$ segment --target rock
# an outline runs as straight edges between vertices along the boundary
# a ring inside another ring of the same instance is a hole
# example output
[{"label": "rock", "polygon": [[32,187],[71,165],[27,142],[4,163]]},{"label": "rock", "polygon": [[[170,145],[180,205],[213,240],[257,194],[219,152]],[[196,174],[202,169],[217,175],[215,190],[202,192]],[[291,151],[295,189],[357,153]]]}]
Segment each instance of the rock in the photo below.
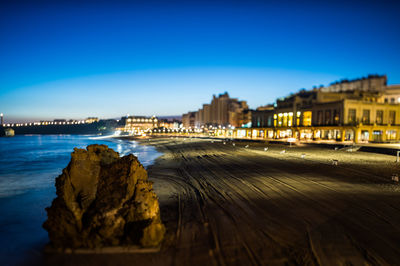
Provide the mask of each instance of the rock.
[{"label": "rock", "polygon": [[57,197],[53,201],[51,207],[47,208],[48,220],[42,225],[48,232],[51,246],[62,249],[71,248],[97,248],[101,247],[139,245],[147,247],[159,246],[166,230],[161,222],[158,199],[152,188],[152,183],[148,181],[147,172],[135,156],[131,155],[120,157],[118,153],[104,145],[90,145],[85,149],[74,149],[70,163],[56,180]]}]

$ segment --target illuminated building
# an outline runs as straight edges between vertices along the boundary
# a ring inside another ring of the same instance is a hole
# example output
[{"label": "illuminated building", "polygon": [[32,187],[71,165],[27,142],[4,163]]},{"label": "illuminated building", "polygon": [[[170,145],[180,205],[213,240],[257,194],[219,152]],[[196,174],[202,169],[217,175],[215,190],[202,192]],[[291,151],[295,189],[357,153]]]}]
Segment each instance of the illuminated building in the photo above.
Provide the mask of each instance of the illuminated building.
[{"label": "illuminated building", "polygon": [[158,119],[154,116],[150,117],[142,116],[127,116],[127,117],[123,119],[125,120],[125,124],[123,130],[125,132],[136,135],[143,134],[143,133],[158,127]]},{"label": "illuminated building", "polygon": [[1,126],[5,125],[4,124],[4,117],[2,112],[0,115],[1,122],[0,123]]},{"label": "illuminated building", "polygon": [[292,138],[307,140],[316,140],[362,142],[396,142],[400,140],[400,86],[396,85],[386,86],[386,76],[371,75],[366,78],[336,82],[327,87],[315,88],[307,91],[303,90],[285,98],[278,99],[274,108],[267,108],[254,111],[252,115],[252,128],[237,134],[253,138],[269,138],[273,139]]},{"label": "illuminated building", "polygon": [[175,119],[171,120],[165,119],[159,119],[158,123],[158,127],[160,128],[171,129],[179,129],[182,123],[179,121]]},{"label": "illuminated building", "polygon": [[388,85],[384,91],[383,91],[382,95],[379,100],[380,102],[389,103],[400,103],[400,85]]},{"label": "illuminated building", "polygon": [[187,113],[182,115],[182,123],[184,128],[194,128],[195,126],[195,124],[196,112],[189,112]]},{"label": "illuminated building", "polygon": [[226,92],[223,94],[219,94],[218,97],[214,95],[210,104],[204,104],[202,108],[195,112],[190,112],[183,115],[182,118],[183,126],[187,128],[192,127],[192,128],[210,125],[219,126],[226,126],[231,125],[237,127],[251,122],[251,114],[248,107],[246,101],[240,101],[234,98],[230,98],[228,93]]},{"label": "illuminated building", "polygon": [[99,118],[95,117],[89,117],[85,119],[85,123],[90,123],[99,122]]}]

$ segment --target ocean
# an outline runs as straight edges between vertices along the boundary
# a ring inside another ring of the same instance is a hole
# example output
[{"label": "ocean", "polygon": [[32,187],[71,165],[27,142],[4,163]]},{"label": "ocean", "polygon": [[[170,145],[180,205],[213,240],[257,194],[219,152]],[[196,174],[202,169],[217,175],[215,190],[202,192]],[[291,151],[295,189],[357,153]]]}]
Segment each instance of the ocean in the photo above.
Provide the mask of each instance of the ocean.
[{"label": "ocean", "polygon": [[11,138],[0,138],[0,265],[21,265],[40,264],[43,246],[48,242],[47,232],[41,227],[46,218],[45,208],[51,205],[51,201],[55,198],[55,179],[69,163],[71,153],[74,147],[83,148],[91,144],[104,144],[123,155],[133,153],[145,167],[153,163],[156,158],[161,155],[154,147],[139,145],[134,141],[111,139],[98,139],[94,136],[84,135],[18,135]]}]

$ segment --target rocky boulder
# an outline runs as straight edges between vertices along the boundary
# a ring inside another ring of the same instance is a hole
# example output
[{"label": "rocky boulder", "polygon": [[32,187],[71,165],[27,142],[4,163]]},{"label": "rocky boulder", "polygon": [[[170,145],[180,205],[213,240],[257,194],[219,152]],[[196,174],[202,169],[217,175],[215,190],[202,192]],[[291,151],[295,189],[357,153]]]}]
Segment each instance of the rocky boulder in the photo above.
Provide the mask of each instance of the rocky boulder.
[{"label": "rocky boulder", "polygon": [[145,247],[159,246],[166,230],[161,222],[158,199],[152,188],[152,183],[148,181],[147,172],[135,156],[131,155],[120,157],[118,153],[104,145],[90,145],[85,149],[74,149],[70,163],[56,180],[56,190],[57,196],[53,201],[51,207],[47,208],[48,219],[43,226],[48,232],[50,240],[50,245],[56,248],[97,248],[102,247],[139,245]]}]

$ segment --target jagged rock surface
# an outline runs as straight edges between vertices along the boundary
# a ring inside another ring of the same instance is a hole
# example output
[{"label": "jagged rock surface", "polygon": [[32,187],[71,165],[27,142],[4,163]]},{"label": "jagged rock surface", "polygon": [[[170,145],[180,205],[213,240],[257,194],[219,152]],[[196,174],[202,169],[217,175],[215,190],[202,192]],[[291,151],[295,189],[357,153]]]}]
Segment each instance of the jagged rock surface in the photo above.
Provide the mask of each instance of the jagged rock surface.
[{"label": "jagged rock surface", "polygon": [[104,145],[90,145],[85,149],[74,149],[70,163],[56,180],[57,197],[53,201],[51,207],[47,208],[48,219],[43,226],[48,232],[51,246],[58,248],[93,248],[114,246],[139,245],[146,247],[158,246],[162,241],[165,230],[160,218],[158,199],[152,188],[152,183],[148,181],[147,172],[134,155],[120,157],[118,153]]}]

